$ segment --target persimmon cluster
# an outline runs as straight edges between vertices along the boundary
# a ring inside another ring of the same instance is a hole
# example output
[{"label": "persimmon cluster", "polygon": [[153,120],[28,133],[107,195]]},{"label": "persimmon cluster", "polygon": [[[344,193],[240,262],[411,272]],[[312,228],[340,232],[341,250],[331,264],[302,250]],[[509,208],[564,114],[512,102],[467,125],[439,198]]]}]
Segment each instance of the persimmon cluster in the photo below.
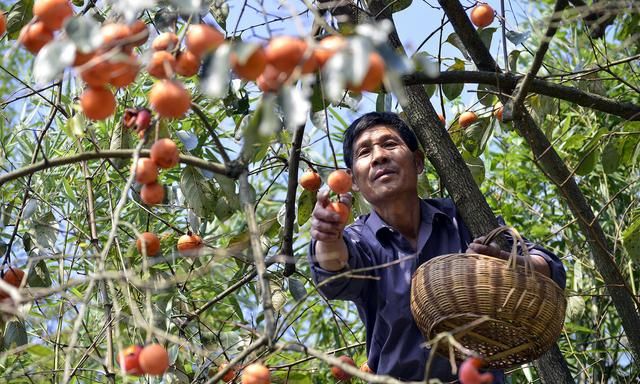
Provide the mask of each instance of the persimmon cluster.
[{"label": "persimmon cluster", "polygon": [[140,376],[146,374],[156,376],[162,375],[169,368],[169,356],[167,351],[161,344],[151,344],[144,347],[137,345],[130,346],[123,350],[118,355],[118,363],[123,371],[127,374],[131,375]]}]

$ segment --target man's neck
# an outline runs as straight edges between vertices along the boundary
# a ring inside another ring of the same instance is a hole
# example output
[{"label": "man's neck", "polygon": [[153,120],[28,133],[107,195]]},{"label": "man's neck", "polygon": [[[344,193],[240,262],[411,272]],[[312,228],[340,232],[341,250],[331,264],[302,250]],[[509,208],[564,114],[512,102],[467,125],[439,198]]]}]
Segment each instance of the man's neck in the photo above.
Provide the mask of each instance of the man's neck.
[{"label": "man's neck", "polygon": [[406,198],[399,196],[392,201],[389,201],[374,208],[377,214],[389,225],[396,229],[410,241],[412,242],[417,238],[419,230],[421,213],[420,212],[420,199],[415,195],[410,198]]}]

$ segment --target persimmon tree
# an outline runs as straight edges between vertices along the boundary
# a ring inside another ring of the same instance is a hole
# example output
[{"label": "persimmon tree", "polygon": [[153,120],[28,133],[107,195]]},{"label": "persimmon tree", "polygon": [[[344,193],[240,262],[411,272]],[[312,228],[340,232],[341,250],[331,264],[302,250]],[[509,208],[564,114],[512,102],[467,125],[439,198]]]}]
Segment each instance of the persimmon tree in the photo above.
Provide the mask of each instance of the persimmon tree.
[{"label": "persimmon tree", "polygon": [[[355,376],[354,380],[394,384],[397,380],[370,372],[366,360],[364,329],[352,304],[325,300],[312,284],[306,259],[310,216],[319,184],[345,185],[340,175],[342,135],[353,115],[375,109],[400,112],[416,133],[430,162],[419,183],[423,197],[451,196],[476,237],[496,227],[495,214],[559,255],[566,266],[568,307],[564,331],[555,347],[535,362],[508,371],[514,382],[632,382],[639,379],[640,325],[637,263],[640,258],[639,159],[640,153],[639,57],[640,7],[633,1],[569,0],[478,4],[472,1],[242,1],[23,0],[0,3],[6,15],[1,19],[0,224],[2,350],[0,371],[7,382],[205,382],[241,380],[317,383]],[[421,24],[403,36],[401,23],[411,22],[410,14],[439,22]],[[365,201],[356,193],[348,221],[369,211]]]}]

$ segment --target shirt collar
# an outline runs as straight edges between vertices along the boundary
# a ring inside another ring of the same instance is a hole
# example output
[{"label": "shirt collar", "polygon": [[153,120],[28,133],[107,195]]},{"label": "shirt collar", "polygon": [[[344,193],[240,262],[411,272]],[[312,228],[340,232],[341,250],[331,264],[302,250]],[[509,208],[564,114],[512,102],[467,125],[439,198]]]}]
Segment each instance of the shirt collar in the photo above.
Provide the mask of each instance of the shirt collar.
[{"label": "shirt collar", "polygon": [[[450,219],[455,214],[453,208],[441,203],[442,199],[420,199],[421,221],[425,223],[432,224],[436,216]],[[366,224],[381,242],[384,239],[388,239],[388,235],[392,234],[396,231],[380,217],[375,210],[372,210],[366,223]]]}]

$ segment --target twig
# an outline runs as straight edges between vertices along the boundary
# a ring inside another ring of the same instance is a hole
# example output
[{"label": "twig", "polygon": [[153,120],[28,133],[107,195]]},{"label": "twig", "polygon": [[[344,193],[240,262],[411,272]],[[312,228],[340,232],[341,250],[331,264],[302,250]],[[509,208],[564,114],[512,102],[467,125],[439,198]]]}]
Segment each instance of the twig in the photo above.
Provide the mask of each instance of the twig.
[{"label": "twig", "polygon": [[199,107],[199,106],[192,102],[191,108],[201,120],[212,138],[225,164],[229,162],[230,159],[225,149],[208,120],[206,115]]},{"label": "twig", "polygon": [[272,345],[275,328],[275,322],[274,309],[272,304],[270,288],[268,280],[265,275],[266,269],[260,238],[261,234],[257,223],[254,208],[254,204],[250,196],[250,185],[248,179],[248,173],[246,169],[241,175],[239,179],[240,199],[247,221],[249,231],[252,253],[258,276],[258,281],[262,298],[262,304],[264,312],[265,326],[265,332],[269,346]]},{"label": "twig", "polygon": [[294,253],[293,255],[293,236],[295,216],[295,210],[296,194],[298,182],[298,170],[300,158],[302,141],[303,141],[305,125],[301,123],[295,130],[290,154],[288,164],[289,168],[288,173],[288,183],[286,200],[285,204],[286,210],[284,232],[281,253],[286,256],[286,264],[283,274],[286,278],[296,272]]}]

